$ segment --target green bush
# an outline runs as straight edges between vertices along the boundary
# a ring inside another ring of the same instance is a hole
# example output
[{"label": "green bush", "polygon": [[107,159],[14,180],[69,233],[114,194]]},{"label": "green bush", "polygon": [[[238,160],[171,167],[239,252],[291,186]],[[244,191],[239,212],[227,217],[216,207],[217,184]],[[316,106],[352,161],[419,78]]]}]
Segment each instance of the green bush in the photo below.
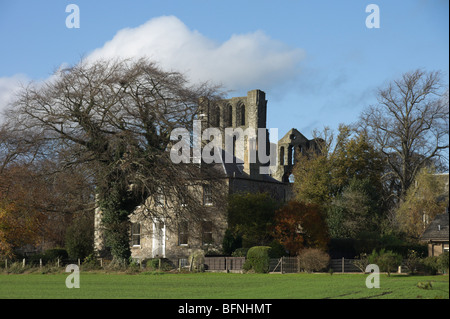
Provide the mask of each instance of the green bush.
[{"label": "green bush", "polygon": [[417,287],[423,289],[428,290],[432,289],[432,283],[429,281],[425,281],[427,282],[418,282]]},{"label": "green bush", "polygon": [[230,229],[227,229],[225,232],[222,245],[222,249],[224,254],[226,255],[230,255],[240,247],[242,247],[242,236],[238,235],[234,235]]},{"label": "green bush", "polygon": [[82,264],[83,270],[93,270],[100,269],[101,267],[101,265],[99,261],[96,257],[95,254],[91,254],[84,259]]},{"label": "green bush", "polygon": [[170,261],[168,259],[164,258],[152,258],[143,261],[143,264],[145,264],[145,268],[154,271],[158,270],[159,271],[168,271],[173,269],[174,267]]},{"label": "green bush", "polygon": [[269,263],[270,259],[269,254],[272,247],[266,246],[254,246],[249,249],[247,253],[247,257],[244,266],[244,270],[248,271],[251,270],[255,271],[257,273],[267,273],[269,270]]},{"label": "green bush", "polygon": [[438,261],[438,257],[434,256],[430,256],[428,257],[427,257],[422,260],[423,270],[427,273],[431,275],[436,275],[436,272],[437,274],[439,268]]},{"label": "green bush", "polygon": [[65,242],[65,246],[69,255],[71,259],[79,259],[83,260],[94,252],[94,237],[93,222],[88,218],[80,218],[75,220],[68,228],[66,231]]},{"label": "green bush", "polygon": [[420,269],[421,263],[421,259],[419,256],[418,252],[414,250],[410,250],[405,261],[405,264],[408,269],[410,274],[414,274],[415,273]]},{"label": "green bush", "polygon": [[56,248],[54,249],[50,249],[45,251],[43,260],[45,260],[45,262],[54,261],[58,259],[66,259],[68,258],[68,254],[66,250],[61,248]]},{"label": "green bush", "polygon": [[278,241],[275,240],[270,243],[271,250],[270,248],[269,255],[269,257],[272,258],[280,258],[286,255],[286,251],[283,245],[278,242]]},{"label": "green bush", "polygon": [[245,257],[247,256],[248,248],[239,248],[235,250],[231,255],[233,257]]},{"label": "green bush", "polygon": [[330,260],[330,256],[325,252],[319,249],[313,248],[306,248],[301,251],[298,257],[299,259],[300,268],[307,272],[311,272],[324,270],[328,267]]},{"label": "green bush", "polygon": [[375,249],[369,257],[370,264],[377,264],[380,269],[380,271],[387,272],[389,277],[391,272],[396,271],[402,263],[402,256],[389,250],[382,249],[377,253]]},{"label": "green bush", "polygon": [[438,257],[438,264],[439,270],[443,273],[448,273],[449,267],[449,251],[445,252]]}]

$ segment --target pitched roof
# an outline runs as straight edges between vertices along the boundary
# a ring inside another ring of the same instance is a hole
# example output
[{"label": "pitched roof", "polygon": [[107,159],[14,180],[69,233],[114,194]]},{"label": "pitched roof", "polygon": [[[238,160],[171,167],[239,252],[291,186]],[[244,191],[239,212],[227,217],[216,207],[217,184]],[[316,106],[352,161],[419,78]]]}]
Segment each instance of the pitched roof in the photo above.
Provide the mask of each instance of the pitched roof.
[{"label": "pitched roof", "polygon": [[231,156],[233,160],[230,164],[225,161],[226,157],[226,151],[221,148],[222,156],[222,163],[214,163],[214,167],[217,171],[225,176],[229,177],[236,178],[248,179],[256,181],[262,181],[274,183],[283,184],[283,183],[267,174],[260,174],[257,179],[251,176],[244,171],[244,164],[239,162],[237,158],[233,155]]},{"label": "pitched roof", "polygon": [[449,241],[449,213],[444,213],[436,216],[432,222],[428,225],[421,237],[422,240],[444,240]]}]

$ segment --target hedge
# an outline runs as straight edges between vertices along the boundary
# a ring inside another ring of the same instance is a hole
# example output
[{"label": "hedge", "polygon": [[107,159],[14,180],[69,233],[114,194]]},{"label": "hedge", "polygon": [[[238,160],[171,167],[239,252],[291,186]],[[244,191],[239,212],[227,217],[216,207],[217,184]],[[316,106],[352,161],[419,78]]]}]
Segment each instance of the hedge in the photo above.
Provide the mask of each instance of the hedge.
[{"label": "hedge", "polygon": [[271,247],[267,246],[254,246],[249,249],[247,253],[247,257],[243,267],[245,271],[252,270],[258,273],[269,273],[269,265],[270,259],[269,255],[270,253]]}]

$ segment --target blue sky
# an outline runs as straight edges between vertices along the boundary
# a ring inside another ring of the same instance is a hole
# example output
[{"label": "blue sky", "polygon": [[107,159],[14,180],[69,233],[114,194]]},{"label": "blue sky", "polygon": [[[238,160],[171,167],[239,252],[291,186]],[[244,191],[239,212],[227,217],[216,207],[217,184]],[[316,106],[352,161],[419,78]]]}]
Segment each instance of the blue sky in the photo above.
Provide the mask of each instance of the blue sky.
[{"label": "blue sky", "polygon": [[[265,0],[215,1],[200,0],[158,1],[48,0],[42,1],[0,0],[0,109],[4,108],[18,82],[45,81],[59,65],[76,63],[82,58],[122,55],[129,56],[148,54],[166,68],[179,69],[195,80],[208,80],[223,83],[225,89],[234,90],[230,95],[243,96],[248,90],[259,89],[265,91],[268,101],[268,127],[279,129],[279,139],[293,126],[310,138],[313,130],[329,126],[334,129],[341,123],[349,124],[356,121],[362,109],[374,103],[377,88],[399,77],[402,73],[419,68],[442,71],[447,84],[449,71],[449,2],[445,0],[386,1],[376,0],[309,1],[291,0],[269,1]],[[367,29],[365,8],[372,3],[380,8],[380,28]],[[80,10],[80,28],[66,28],[66,5],[77,4]]]}]

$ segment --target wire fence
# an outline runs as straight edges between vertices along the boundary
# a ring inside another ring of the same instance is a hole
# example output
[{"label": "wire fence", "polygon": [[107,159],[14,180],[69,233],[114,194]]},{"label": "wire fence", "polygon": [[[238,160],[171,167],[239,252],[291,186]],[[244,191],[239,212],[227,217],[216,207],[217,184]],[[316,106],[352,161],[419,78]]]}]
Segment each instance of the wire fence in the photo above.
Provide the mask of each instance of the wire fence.
[{"label": "wire fence", "polygon": [[[227,271],[231,270],[238,271],[242,271],[245,261],[245,257],[205,257],[205,269],[209,271]],[[300,266],[299,257],[282,257],[280,258],[274,258],[269,260],[269,273],[297,273],[303,271]],[[327,270],[330,271],[343,273],[358,272],[363,272],[355,263],[355,259],[350,259],[342,258],[340,259],[331,259]]]}]

